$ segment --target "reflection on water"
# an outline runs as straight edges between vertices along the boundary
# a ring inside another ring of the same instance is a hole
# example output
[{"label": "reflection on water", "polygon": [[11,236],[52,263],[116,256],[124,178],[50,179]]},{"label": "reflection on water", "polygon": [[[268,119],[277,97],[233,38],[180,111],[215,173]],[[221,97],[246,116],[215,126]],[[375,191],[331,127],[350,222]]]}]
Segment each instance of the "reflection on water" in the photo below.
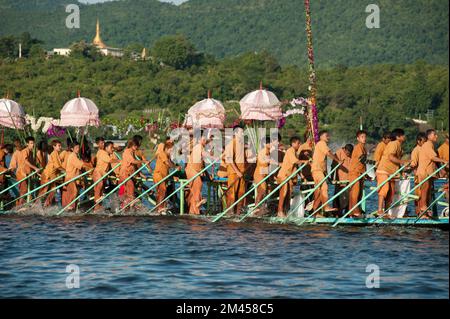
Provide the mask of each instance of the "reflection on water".
[{"label": "reflection on water", "polygon": [[[0,297],[65,298],[251,298],[401,298],[448,298],[449,288],[448,232],[440,230],[384,227],[354,228],[302,227],[279,225],[219,223],[213,224],[206,221],[188,219],[127,217],[119,218],[86,217],[80,218],[58,218],[1,216],[0,221]],[[381,284],[379,289],[366,289],[366,267],[369,263],[380,266]],[[66,289],[67,264],[77,264],[80,268],[80,289]]]}]

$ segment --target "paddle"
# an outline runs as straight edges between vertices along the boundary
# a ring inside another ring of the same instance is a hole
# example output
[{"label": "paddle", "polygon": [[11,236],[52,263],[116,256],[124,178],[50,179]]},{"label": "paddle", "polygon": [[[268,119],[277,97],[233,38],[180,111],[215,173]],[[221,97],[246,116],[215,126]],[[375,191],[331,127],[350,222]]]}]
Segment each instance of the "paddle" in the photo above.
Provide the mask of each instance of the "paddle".
[{"label": "paddle", "polygon": [[136,202],[141,198],[147,194],[152,190],[162,183],[167,180],[171,177],[176,173],[179,171],[177,170],[175,170],[163,179],[149,188],[137,197],[132,201],[118,211],[117,213],[119,213],[121,212]]},{"label": "paddle", "polygon": [[317,209],[310,215],[305,219],[299,223],[299,226],[311,219],[312,219],[313,216],[322,209],[329,203],[333,201],[334,199],[338,197],[348,189],[349,189],[355,184],[360,181],[363,177],[367,176],[370,171],[374,169],[374,167],[372,167],[363,174],[356,179],[344,188],[339,192],[332,197],[324,204]]},{"label": "paddle", "polygon": [[32,173],[28,175],[24,178],[18,181],[12,185],[8,187],[2,191],[1,190],[0,195],[8,191],[13,188],[17,185],[30,178],[39,172],[37,171],[36,171],[32,172]]},{"label": "paddle", "polygon": [[323,178],[312,190],[299,204],[297,204],[295,208],[291,209],[286,218],[286,220],[311,196],[315,193],[316,190],[320,188],[323,183],[342,165],[342,163],[340,163],[337,165]]},{"label": "paddle", "polygon": [[121,163],[118,163],[117,165],[110,170],[103,176],[97,181],[90,186],[83,192],[73,200],[67,205],[59,211],[56,215],[60,215],[61,214],[69,207],[73,204],[84,195],[92,189],[111,174],[113,171],[121,165]]},{"label": "paddle", "polygon": [[33,193],[43,188],[61,178],[65,176],[67,174],[65,173],[61,175],[42,185],[32,190],[21,196],[14,199],[6,204],[4,205],[6,206],[16,201]]},{"label": "paddle", "polygon": [[441,166],[443,167],[438,168],[435,172],[430,175],[421,182],[418,184],[413,188],[406,194],[389,206],[381,215],[376,218],[373,222],[375,222],[383,217],[387,214],[388,214],[389,210],[399,205],[408,195],[412,193],[419,188],[427,181],[432,178],[440,171],[444,168],[445,168],[445,166]]},{"label": "paddle", "polygon": [[93,210],[94,208],[104,200],[107,198],[116,191],[123,185],[131,179],[147,166],[144,163],[142,166],[131,175],[118,185],[110,192],[105,196],[99,200],[88,210],[84,213],[86,214]]},{"label": "paddle", "polygon": [[221,213],[214,218],[212,222],[216,222],[221,218],[229,211],[233,208],[241,201],[258,187],[274,174],[278,171],[280,167],[277,167],[276,169],[269,174],[262,180],[248,190],[245,194],[226,209]]},{"label": "paddle", "polygon": [[164,203],[170,198],[191,182],[202,174],[209,169],[213,165],[218,163],[218,161],[215,161],[211,163],[198,173],[195,175],[190,179],[185,182],[181,182],[180,181],[181,185],[178,189],[173,192],[162,201],[156,205],[153,209],[150,210],[150,214],[152,212],[162,204]]},{"label": "paddle", "polygon": [[405,168],[410,164],[406,164],[401,167],[395,172],[391,175],[383,182],[367,195],[360,200],[356,205],[340,218],[331,226],[335,227],[349,215],[364,202],[364,201],[375,193],[382,187],[387,183]]},{"label": "paddle", "polygon": [[246,214],[238,221],[242,221],[249,216],[254,212],[254,210],[258,208],[282,187],[293,178],[298,174],[299,174],[302,169],[307,165],[310,163],[308,162],[302,165],[293,173],[285,180],[281,183],[271,192],[256,205]]}]

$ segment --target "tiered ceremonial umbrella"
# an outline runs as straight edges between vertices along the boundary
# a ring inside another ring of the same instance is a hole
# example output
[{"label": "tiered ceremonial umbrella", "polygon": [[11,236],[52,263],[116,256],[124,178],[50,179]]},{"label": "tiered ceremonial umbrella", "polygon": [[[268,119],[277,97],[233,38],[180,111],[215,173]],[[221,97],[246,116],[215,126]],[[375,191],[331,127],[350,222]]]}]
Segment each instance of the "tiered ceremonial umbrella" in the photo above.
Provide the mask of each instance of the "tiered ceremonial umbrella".
[{"label": "tiered ceremonial umbrella", "polygon": [[188,128],[211,128],[222,129],[224,128],[225,114],[225,109],[221,102],[217,100],[211,98],[211,94],[212,93],[208,92],[208,98],[196,103],[195,105],[190,108],[187,114],[185,119],[184,126]]},{"label": "tiered ceremonial umbrella", "polygon": [[23,129],[26,124],[25,117],[25,113],[21,105],[14,101],[6,98],[0,100],[0,125],[10,128],[17,129]]},{"label": "tiered ceremonial umbrella", "polygon": [[98,127],[100,123],[99,118],[99,111],[97,107],[93,101],[87,98],[80,97],[80,95],[78,92],[78,97],[67,102],[64,106],[61,111],[61,118],[56,125],[64,127],[79,127],[94,126]]},{"label": "tiered ceremonial umbrella", "polygon": [[260,85],[260,89],[247,94],[240,102],[241,112],[241,119],[244,120],[269,121],[277,121],[282,118],[283,114],[281,108],[281,103],[274,93],[264,89],[263,90],[262,83]]}]

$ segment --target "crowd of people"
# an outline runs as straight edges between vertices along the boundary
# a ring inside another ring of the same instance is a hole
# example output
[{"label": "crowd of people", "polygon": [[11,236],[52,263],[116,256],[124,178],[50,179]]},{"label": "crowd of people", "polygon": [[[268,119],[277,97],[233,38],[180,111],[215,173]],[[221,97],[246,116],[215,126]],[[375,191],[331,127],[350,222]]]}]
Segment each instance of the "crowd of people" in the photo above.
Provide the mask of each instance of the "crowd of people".
[{"label": "crowd of people", "polygon": [[[367,171],[371,155],[366,146],[367,132],[360,130],[356,133],[356,145],[348,144],[334,152],[329,148],[330,134],[326,131],[320,131],[318,143],[292,136],[287,147],[282,144],[280,136],[274,140],[267,138],[252,159],[244,142],[242,127],[236,127],[232,139],[225,147],[219,158],[214,158],[211,146],[213,137],[201,136],[190,140],[187,162],[184,168],[185,177],[189,182],[186,192],[186,202],[190,214],[199,215],[206,200],[201,196],[205,177],[214,180],[221,178],[226,183],[224,208],[233,206],[229,213],[233,215],[240,215],[245,207],[253,201],[257,206],[276,185],[281,185],[278,195],[277,217],[285,217],[289,211],[294,189],[301,179],[300,189],[315,188],[308,208],[310,212],[318,212],[315,217],[330,216],[341,216],[346,212],[352,212],[348,217],[359,218],[366,214],[360,204],[366,180],[371,178]],[[57,185],[65,184],[61,189],[61,205],[68,210],[75,210],[81,189],[86,189],[90,182],[80,176],[91,176],[95,210],[103,210],[101,202],[105,195],[105,188],[110,185],[120,185],[119,196],[122,207],[135,208],[136,197],[144,186],[137,183],[138,178],[148,178],[139,169],[144,166],[151,174],[153,183],[157,185],[154,194],[158,212],[164,214],[169,209],[166,199],[169,189],[173,184],[168,177],[171,169],[182,171],[181,165],[175,164],[173,157],[175,141],[168,137],[155,148],[153,158],[147,161],[142,145],[143,137],[135,136],[128,141],[125,149],[121,153],[113,143],[101,138],[96,139],[97,153],[92,155],[88,144],[69,140],[64,150],[60,140],[54,139],[49,146],[45,141],[36,145],[33,137],[26,138],[24,146],[19,139],[12,144],[2,145],[0,149],[0,189],[2,197],[11,196],[11,192],[2,191],[9,187],[8,179],[13,178],[19,183],[15,202],[16,208],[22,208],[27,201],[27,196],[36,196],[44,207],[55,206]],[[385,134],[375,150],[373,156],[378,193],[378,214],[383,215],[393,202],[396,190],[395,180],[412,172],[415,184],[420,186],[416,191],[416,214],[425,218],[433,218],[429,210],[433,192],[433,178],[440,177],[448,178],[449,144],[448,135],[444,136],[446,141],[435,151],[435,145],[438,139],[437,132],[432,129],[417,135],[417,145],[408,157],[403,147],[406,137],[402,128]],[[220,162],[217,174],[204,169],[208,163]],[[343,193],[333,201],[329,200],[329,183],[334,184],[335,194]],[[247,197],[241,200],[252,185],[257,185],[255,198]],[[39,177],[39,191],[32,193],[34,177]],[[253,214],[259,216],[267,214],[267,209],[259,208],[254,210]],[[330,176],[327,159],[332,161],[334,176]],[[445,166],[437,176],[430,178],[441,164]],[[269,174],[275,166],[277,174]],[[444,187],[448,197],[448,182]],[[341,192],[350,183],[348,190]]]}]

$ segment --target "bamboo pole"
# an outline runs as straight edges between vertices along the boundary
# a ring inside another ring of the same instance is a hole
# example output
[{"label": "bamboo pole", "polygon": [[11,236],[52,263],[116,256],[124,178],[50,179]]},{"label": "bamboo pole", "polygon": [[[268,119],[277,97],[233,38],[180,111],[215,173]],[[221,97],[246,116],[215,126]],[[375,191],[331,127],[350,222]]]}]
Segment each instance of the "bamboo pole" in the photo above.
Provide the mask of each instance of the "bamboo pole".
[{"label": "bamboo pole", "polygon": [[24,181],[30,178],[36,174],[37,174],[37,171],[36,171],[32,172],[32,173],[28,175],[24,178],[18,181],[12,185],[0,192],[0,195],[8,191]]},{"label": "bamboo pole", "polygon": [[131,179],[147,166],[144,163],[142,166],[131,175],[118,185],[110,192],[98,201],[88,210],[84,213],[86,214],[93,210],[94,208],[104,200],[114,193],[116,191],[123,185]]},{"label": "bamboo pole", "polygon": [[121,163],[119,163],[110,170],[101,178],[90,186],[83,192],[73,200],[67,205],[59,211],[56,215],[60,215],[61,214],[69,207],[73,204],[84,195],[92,189],[111,174],[113,171],[121,165]]},{"label": "bamboo pole", "polygon": [[229,211],[233,208],[241,201],[246,197],[253,191],[255,190],[264,182],[278,171],[280,167],[277,167],[276,169],[269,174],[265,178],[255,185],[241,197],[221,213],[214,218],[212,222],[216,222],[221,218]]},{"label": "bamboo pole", "polygon": [[130,206],[136,202],[141,198],[147,194],[153,189],[171,177],[176,173],[179,171],[177,170],[175,170],[159,182],[155,184],[141,194],[132,201],[118,211],[117,213],[119,213],[126,209],[126,208]]},{"label": "bamboo pole", "polygon": [[411,189],[408,193],[404,195],[399,199],[392,204],[379,216],[374,220],[374,222],[383,217],[389,212],[389,210],[395,207],[400,205],[403,200],[410,194],[412,193],[419,188],[427,181],[433,177],[446,166],[442,166],[435,171],[421,182]]},{"label": "bamboo pole", "polygon": [[296,205],[296,207],[290,210],[286,218],[286,220],[303,204],[305,203],[308,198],[314,194],[316,190],[320,188],[323,183],[342,165],[342,163],[340,163],[334,167],[313,189],[303,200]]},{"label": "bamboo pole", "polygon": [[348,189],[349,189],[355,184],[360,181],[363,177],[367,176],[370,171],[374,169],[374,167],[372,167],[359,177],[352,182],[339,192],[332,197],[324,204],[317,209],[310,215],[298,224],[300,226],[309,220],[318,212],[328,204],[338,197]]},{"label": "bamboo pole", "polygon": [[398,174],[405,168],[410,164],[406,164],[402,166],[398,169],[398,170],[388,177],[388,179],[379,185],[372,191],[367,195],[360,200],[356,205],[340,218],[331,226],[335,227],[349,215],[364,202],[364,201],[375,193]]},{"label": "bamboo pole", "polygon": [[23,205],[29,204],[47,195],[48,194],[57,190],[78,179],[88,174],[94,170],[92,169],[91,169],[87,171],[77,176],[76,176],[68,181],[61,184],[48,191],[41,195],[33,199],[28,203],[27,203]]},{"label": "bamboo pole", "polygon": [[310,163],[305,163],[302,165],[293,173],[285,180],[281,183],[265,197],[246,214],[239,220],[240,222],[252,214],[254,210],[258,208],[274,194],[282,187],[299,173],[305,166],[309,164]]},{"label": "bamboo pole", "polygon": [[150,214],[152,212],[162,204],[166,202],[167,200],[180,191],[180,189],[184,188],[187,185],[206,171],[213,165],[218,163],[218,161],[215,161],[211,163],[206,167],[190,179],[185,182],[180,182],[181,184],[181,186],[173,192],[162,201],[156,205],[153,209],[150,210]]},{"label": "bamboo pole", "polygon": [[22,198],[32,194],[33,193],[43,188],[61,178],[65,176],[67,174],[65,173],[61,175],[42,185],[32,190],[21,196],[14,199],[6,204],[7,205],[8,205]]},{"label": "bamboo pole", "polygon": [[425,215],[427,211],[437,203],[438,203],[441,198],[445,196],[446,192],[443,192],[429,205],[425,211],[420,214],[414,222],[415,225],[419,219],[420,220],[424,215]]}]

